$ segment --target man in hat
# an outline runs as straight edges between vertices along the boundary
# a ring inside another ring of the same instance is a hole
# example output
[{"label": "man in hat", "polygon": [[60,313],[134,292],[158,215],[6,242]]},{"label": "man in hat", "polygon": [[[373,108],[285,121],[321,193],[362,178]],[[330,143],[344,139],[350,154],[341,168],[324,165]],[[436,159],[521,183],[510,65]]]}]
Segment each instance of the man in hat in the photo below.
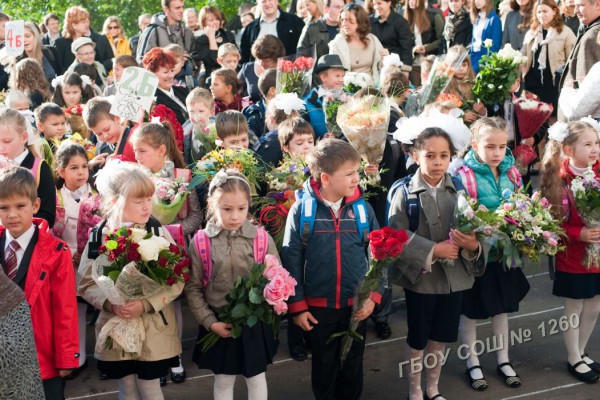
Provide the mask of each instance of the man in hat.
[{"label": "man in hat", "polygon": [[328,131],[325,122],[325,116],[323,108],[323,97],[331,90],[341,90],[344,84],[344,78],[346,69],[342,64],[340,57],[336,54],[326,54],[319,58],[316,66],[314,72],[320,80],[321,84],[311,90],[305,98],[307,117],[314,129],[316,138],[323,138]]},{"label": "man in hat", "polygon": [[96,82],[91,82],[91,84],[96,83],[101,88],[105,87],[107,73],[102,63],[95,61],[96,49],[96,43],[92,41],[92,39],[88,37],[80,37],[71,43],[71,50],[75,57],[75,61],[70,65],[66,72],[73,72],[76,66],[82,63],[93,66],[97,72]]}]

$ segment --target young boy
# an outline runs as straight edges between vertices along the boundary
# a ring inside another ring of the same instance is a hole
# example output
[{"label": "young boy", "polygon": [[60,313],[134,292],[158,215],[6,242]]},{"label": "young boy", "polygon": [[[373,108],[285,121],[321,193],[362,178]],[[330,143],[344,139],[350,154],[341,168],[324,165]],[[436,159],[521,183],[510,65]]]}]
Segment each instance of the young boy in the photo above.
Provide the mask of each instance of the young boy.
[{"label": "young boy", "polygon": [[10,167],[0,171],[0,260],[5,274],[24,291],[30,310],[34,337],[46,399],[64,399],[64,378],[79,365],[79,348],[75,278],[74,270],[69,249],[66,243],[51,236],[47,221],[33,217],[40,207],[40,199],[37,194],[36,181],[29,170],[19,167]]},{"label": "young boy", "polygon": [[248,130],[248,124],[246,119],[241,112],[233,110],[227,110],[216,115],[215,123],[218,140],[219,140],[218,145],[223,148],[239,148],[248,149],[249,145]]},{"label": "young boy", "polygon": [[103,96],[111,96],[116,95],[116,85],[121,79],[124,69],[133,66],[137,67],[138,65],[136,61],[134,56],[128,55],[123,55],[116,57],[113,61],[113,76],[114,82],[108,86],[104,89]]},{"label": "young boy", "polygon": [[184,132],[184,157],[187,164],[190,164],[200,159],[209,151],[213,150],[217,146],[209,141],[214,141],[213,135],[209,125],[214,122],[214,100],[210,91],[203,88],[194,88],[186,98],[186,106],[188,110],[190,118],[183,126]]},{"label": "young boy", "polygon": [[306,121],[300,117],[295,117],[284,121],[279,125],[278,134],[278,138],[282,152],[293,158],[297,158],[299,157],[305,159],[314,148],[315,135],[312,126]]},{"label": "young boy", "polygon": [[[293,205],[288,216],[282,250],[282,264],[298,282],[294,296],[290,298],[288,306],[296,324],[309,333],[309,338],[312,349],[312,388],[316,399],[359,398],[362,390],[363,373],[362,364],[365,341],[355,341],[341,370],[339,360],[339,339],[329,342],[331,335],[337,332],[347,331],[352,318],[362,321],[368,317],[381,296],[379,292],[372,292],[361,309],[353,315],[352,306],[354,294],[360,281],[367,271],[368,265],[366,254],[367,233],[379,228],[371,207],[364,201],[359,184],[360,157],[351,145],[341,140],[322,140],[308,156],[308,164],[312,177],[306,182],[303,197]],[[314,214],[312,229],[305,223],[301,226],[301,217],[307,218]],[[364,322],[358,326],[358,333],[365,336],[366,326]],[[315,203],[316,207],[307,212],[306,208]]]},{"label": "young boy", "polygon": [[34,111],[35,116],[36,127],[42,137],[41,140],[41,146],[43,158],[49,165],[53,166],[54,156],[56,150],[56,146],[63,138],[67,130],[66,125],[66,116],[64,110],[59,106],[54,103],[44,103]]},{"label": "young boy", "polygon": [[238,65],[241,58],[241,55],[236,45],[232,43],[227,43],[222,45],[218,48],[217,57],[217,63],[223,68],[227,68],[238,72]]},{"label": "young boy", "polygon": [[[82,115],[84,122],[88,129],[95,134],[99,142],[97,146],[96,157],[89,162],[90,169],[97,170],[103,166],[108,156],[113,154],[118,155],[123,155],[126,161],[131,161],[135,160],[132,149],[125,149],[132,146],[128,145],[129,127],[122,126],[119,116],[110,115],[111,103],[103,97],[94,97],[85,106]],[[131,154],[128,151],[125,155],[126,150],[130,150]]]},{"label": "young boy", "polygon": [[277,74],[275,69],[268,69],[263,72],[258,81],[258,87],[262,97],[260,101],[247,107],[242,111],[248,122],[249,128],[259,140],[267,131],[265,117],[267,107],[269,102],[275,97],[276,79]]},{"label": "young boy", "polygon": [[318,62],[315,68],[315,74],[319,77],[321,84],[311,90],[304,99],[306,103],[306,117],[313,127],[317,138],[322,138],[328,131],[325,122],[325,116],[323,108],[323,98],[328,90],[342,90],[346,68],[342,64],[340,57],[335,54],[327,54],[319,58]]}]

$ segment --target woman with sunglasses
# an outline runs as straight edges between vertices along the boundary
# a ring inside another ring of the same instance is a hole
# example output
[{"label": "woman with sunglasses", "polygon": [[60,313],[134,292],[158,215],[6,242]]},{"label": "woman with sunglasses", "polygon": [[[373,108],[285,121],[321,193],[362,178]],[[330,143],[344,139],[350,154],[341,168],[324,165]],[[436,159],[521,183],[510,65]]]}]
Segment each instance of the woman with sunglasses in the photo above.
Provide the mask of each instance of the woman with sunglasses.
[{"label": "woman with sunglasses", "polygon": [[105,21],[103,25],[103,29],[102,34],[105,35],[112,48],[115,57],[122,55],[130,55],[132,54],[130,46],[129,41],[124,35],[121,20],[116,16],[109,16]]}]

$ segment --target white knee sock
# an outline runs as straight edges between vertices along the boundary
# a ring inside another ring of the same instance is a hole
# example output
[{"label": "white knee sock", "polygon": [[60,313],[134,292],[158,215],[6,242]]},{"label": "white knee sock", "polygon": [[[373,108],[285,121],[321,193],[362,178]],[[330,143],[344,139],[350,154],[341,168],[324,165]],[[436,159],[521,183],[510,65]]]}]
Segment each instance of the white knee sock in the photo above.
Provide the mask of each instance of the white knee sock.
[{"label": "white knee sock", "polygon": [[[580,317],[579,328],[579,354],[582,355],[585,353],[585,348],[594,329],[597,321],[598,315],[600,312],[600,296],[596,296],[591,299],[583,300],[583,310]],[[567,315],[567,319],[570,321],[570,316]]]},{"label": "white knee sock", "polygon": [[149,380],[137,379],[137,383],[139,391],[141,395],[142,400],[164,400],[164,398],[161,387],[160,388],[160,383],[159,379]]},{"label": "white knee sock", "polygon": [[[491,320],[492,327],[494,336],[496,337],[496,343],[500,349],[497,352],[497,361],[498,365],[509,362],[509,356],[508,337],[509,333],[508,324],[508,315],[505,313],[494,316]],[[509,366],[503,366],[502,370],[506,376],[517,376],[516,372]]]},{"label": "white knee sock", "polygon": [[118,380],[119,396],[119,400],[140,400],[140,394],[138,390],[137,381],[137,377],[132,374],[124,377]]},{"label": "white knee sock", "polygon": [[80,341],[79,352],[80,356],[79,361],[80,368],[85,362],[87,357],[86,354],[86,337],[87,323],[86,319],[87,309],[87,303],[78,303],[77,306],[78,321],[79,343]]},{"label": "white knee sock", "polygon": [[214,400],[233,400],[233,391],[236,378],[236,375],[216,374],[214,380],[214,386],[213,390],[214,396]]},{"label": "white knee sock", "polygon": [[[175,315],[177,320],[179,332],[179,336],[180,340],[182,339],[183,325],[183,319],[181,306],[181,302],[180,300],[176,300],[173,302],[175,310]],[[172,373],[180,373],[184,372],[184,369],[182,365],[181,358],[181,354],[179,357],[179,366],[171,369]]]},{"label": "white knee sock", "polygon": [[267,400],[268,396],[266,377],[264,372],[258,375],[249,378],[245,378],[247,386],[248,394],[248,400]]},{"label": "white knee sock", "polygon": [[[566,349],[569,364],[574,365],[581,361],[581,354],[579,341],[581,322],[581,316],[583,309],[583,300],[565,298],[564,301],[565,306],[564,313],[568,320],[573,314],[577,314],[580,319],[580,323],[578,327],[571,327],[563,332],[563,337]],[[589,372],[591,369],[584,364],[580,364],[576,369],[576,371],[582,373]]]},{"label": "white knee sock", "polygon": [[[470,368],[474,366],[479,365],[479,358],[475,355],[473,346],[474,346],[476,339],[476,321],[465,316],[466,315],[461,315],[460,320],[460,324],[459,331],[462,343],[467,346],[469,346],[468,351],[470,355],[467,361],[467,368]],[[483,379],[483,372],[479,369],[475,369],[470,372],[471,377],[474,379]]]}]

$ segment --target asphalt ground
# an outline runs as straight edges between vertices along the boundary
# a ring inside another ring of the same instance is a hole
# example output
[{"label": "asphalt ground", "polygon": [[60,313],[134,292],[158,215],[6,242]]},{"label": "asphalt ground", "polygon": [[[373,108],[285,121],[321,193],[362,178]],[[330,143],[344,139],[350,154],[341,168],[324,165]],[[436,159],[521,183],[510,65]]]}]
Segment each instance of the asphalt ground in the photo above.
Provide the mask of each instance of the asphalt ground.
[{"label": "asphalt ground", "polygon": [[[496,357],[485,348],[493,347],[491,326],[489,321],[478,321],[478,339],[482,340],[481,347],[484,353],[479,359],[490,388],[482,393],[471,389],[464,374],[466,364],[460,357],[465,353],[459,350],[460,342],[449,346],[448,358],[442,372],[440,390],[448,400],[489,399],[507,400],[518,399],[600,399],[600,384],[583,384],[566,372],[566,351],[564,347],[559,320],[563,315],[563,300],[552,295],[552,285],[545,263],[536,270],[529,268],[525,271],[532,288],[522,303],[519,312],[509,316],[511,362],[523,381],[523,386],[514,389],[507,387],[495,371]],[[381,340],[376,337],[373,323],[369,322],[369,326],[364,361],[364,389],[362,399],[392,400],[405,399],[409,390],[406,377],[400,377],[399,365],[404,359],[404,348],[407,332],[404,293],[400,287],[394,287],[394,313],[389,317],[393,335],[388,340]],[[270,399],[301,400],[313,398],[310,383],[310,361],[296,362],[289,357],[286,342],[286,326],[284,322],[280,336],[281,343],[275,362],[266,372]],[[208,399],[212,398],[213,377],[210,371],[198,369],[191,361],[192,351],[196,341],[197,328],[193,317],[184,301],[183,306],[184,323],[183,356],[188,379],[183,384],[174,384],[171,380],[163,390],[165,398],[175,400]],[[117,399],[117,381],[99,380],[95,362],[92,356],[88,356],[89,366],[76,379],[68,381],[66,392],[68,400],[83,399],[108,400]],[[587,350],[591,357],[600,361],[600,348],[599,333],[597,329],[591,337]],[[247,398],[244,378],[237,378],[234,398],[239,399]],[[87,338],[88,354],[93,352],[93,328],[88,326]]]}]

